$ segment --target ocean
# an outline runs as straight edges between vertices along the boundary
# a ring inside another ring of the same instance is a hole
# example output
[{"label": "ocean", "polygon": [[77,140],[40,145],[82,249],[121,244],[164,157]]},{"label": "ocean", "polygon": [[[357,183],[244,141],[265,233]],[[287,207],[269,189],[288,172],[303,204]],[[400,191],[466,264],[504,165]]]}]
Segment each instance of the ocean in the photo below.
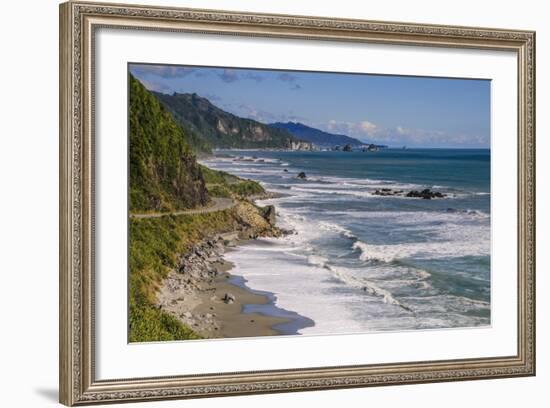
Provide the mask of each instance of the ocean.
[{"label": "ocean", "polygon": [[[219,151],[217,157],[203,162],[209,167],[258,181],[268,190],[281,193],[283,197],[260,201],[260,205],[276,205],[278,226],[295,232],[282,238],[263,238],[249,242],[226,254],[226,259],[236,264],[231,273],[240,276],[249,288],[270,293],[278,310],[294,312],[312,320],[315,324],[297,328],[291,324],[277,328],[284,334],[335,334],[377,331],[458,328],[490,325],[491,276],[490,257],[491,229],[490,206],[490,151],[486,149],[386,149],[375,152]],[[447,197],[429,200],[399,196],[377,196],[374,191],[383,188],[408,191],[427,188],[444,193]],[[306,180],[296,178],[299,172],[306,172]]]}]

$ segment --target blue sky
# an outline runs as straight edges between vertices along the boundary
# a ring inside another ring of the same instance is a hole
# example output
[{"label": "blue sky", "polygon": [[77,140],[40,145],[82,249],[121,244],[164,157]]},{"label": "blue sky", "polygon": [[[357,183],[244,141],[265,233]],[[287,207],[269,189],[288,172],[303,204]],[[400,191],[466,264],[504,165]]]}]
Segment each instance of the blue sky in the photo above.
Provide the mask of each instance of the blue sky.
[{"label": "blue sky", "polygon": [[490,147],[490,80],[479,80],[310,72],[160,65],[131,64],[129,69],[148,89],[165,93],[196,93],[209,99],[212,103],[229,112],[265,123],[294,121],[334,133],[346,134],[366,142],[376,142],[393,146],[430,147],[485,148]]}]

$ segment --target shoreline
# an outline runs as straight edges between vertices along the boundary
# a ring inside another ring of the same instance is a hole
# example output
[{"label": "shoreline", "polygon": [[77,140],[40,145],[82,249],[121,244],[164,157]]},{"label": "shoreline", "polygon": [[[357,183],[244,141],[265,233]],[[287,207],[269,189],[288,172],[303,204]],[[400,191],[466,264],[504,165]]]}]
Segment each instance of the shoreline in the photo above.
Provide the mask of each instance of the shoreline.
[{"label": "shoreline", "polygon": [[[222,244],[222,250],[218,254],[224,266],[211,266],[216,269],[203,289],[211,293],[210,298],[205,295],[197,301],[214,309],[196,307],[180,320],[193,330],[207,338],[221,338],[320,333],[419,329],[483,326],[490,317],[490,300],[484,297],[484,284],[477,281],[486,269],[482,251],[487,217],[475,191],[464,190],[463,196],[452,196],[453,187],[432,186],[443,191],[424,189],[413,183],[406,186],[399,180],[381,181],[381,185],[374,183],[358,183],[352,187],[364,194],[350,194],[351,211],[363,211],[363,202],[354,197],[410,195],[420,203],[411,210],[399,202],[389,207],[396,220],[373,216],[367,219],[382,232],[393,227],[399,239],[372,243],[353,217],[333,205],[333,200],[316,199],[326,190],[338,194],[341,190],[332,186],[341,179],[327,180],[322,190],[315,185],[308,187],[293,168],[287,169],[270,156],[263,178],[261,171],[249,172],[246,162],[242,172],[230,162],[212,168],[254,180],[277,190],[241,195],[238,203],[247,203],[249,216],[236,217],[237,223],[225,227],[235,236]],[[425,233],[433,225],[434,233],[445,232],[448,224],[461,233],[437,242],[426,241],[436,266],[442,263],[437,256],[469,257],[458,261],[474,267],[471,273],[476,284],[458,282],[450,293],[442,292],[441,285],[447,281],[427,269],[432,259],[424,260],[422,252],[418,262],[402,265],[393,260],[418,253],[425,241],[402,240],[411,236],[399,228],[405,218],[413,233]],[[316,237],[316,228],[320,228],[339,242],[315,242],[312,259],[308,256],[297,263],[287,260],[284,253],[298,245],[302,255],[311,252],[306,244]],[[300,218],[301,193],[287,194],[296,183],[312,205],[336,216]],[[234,309],[227,316],[208,311],[222,308],[225,292],[236,296]],[[276,216],[283,226],[301,235],[283,240],[258,240],[257,237],[277,237],[286,232],[275,226]],[[341,251],[349,251],[351,260],[327,256],[335,244],[342,245]],[[268,199],[298,195],[298,200],[289,200],[284,204]],[[459,204],[440,204],[436,198],[446,198],[447,194]],[[324,299],[328,295],[326,305],[335,305],[330,314],[326,313],[319,299]],[[403,219],[399,211],[414,211],[421,215],[417,218],[405,215]],[[241,325],[237,331],[219,327],[227,320],[229,325]],[[470,246],[470,230],[476,234],[477,247]],[[318,182],[316,168],[312,165],[310,181]],[[307,273],[312,268],[322,268],[314,277]],[[223,284],[211,277],[224,275]],[[386,207],[385,202],[373,201],[374,205]],[[245,324],[250,316],[250,323],[260,323],[255,327]],[[280,249],[284,254],[280,257],[272,252]],[[338,305],[329,299],[335,299],[343,302]],[[478,210],[468,210],[473,203]],[[230,249],[239,245],[238,252]],[[280,271],[292,272],[281,276]],[[309,287],[302,290],[301,282]],[[280,302],[287,310],[277,307]],[[384,266],[391,263],[391,271]]]},{"label": "shoreline", "polygon": [[[231,262],[225,260],[223,256],[225,252],[239,245],[258,238],[258,234],[250,229],[240,230],[230,231],[199,242],[189,253],[182,255],[179,267],[171,271],[164,281],[157,295],[157,307],[171,314],[200,336],[206,338],[229,338],[286,335],[298,334],[298,330],[315,325],[311,319],[281,308],[276,305],[276,295],[270,292],[258,291],[248,287],[244,277],[230,273],[234,266]],[[264,236],[277,236],[285,232],[275,228]],[[266,191],[266,196],[272,194]]]}]

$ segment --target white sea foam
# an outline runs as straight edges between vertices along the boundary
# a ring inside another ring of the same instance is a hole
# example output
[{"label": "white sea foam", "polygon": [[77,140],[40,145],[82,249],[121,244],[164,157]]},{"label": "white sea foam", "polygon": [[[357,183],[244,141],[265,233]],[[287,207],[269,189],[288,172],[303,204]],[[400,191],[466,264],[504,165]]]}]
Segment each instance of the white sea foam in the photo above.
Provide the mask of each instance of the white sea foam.
[{"label": "white sea foam", "polygon": [[353,232],[346,228],[341,226],[341,225],[329,222],[323,221],[319,222],[320,228],[324,230],[336,232],[343,235],[344,236],[351,239],[357,239],[356,235],[353,234]]},{"label": "white sea foam", "polygon": [[449,241],[439,242],[408,243],[404,244],[374,245],[359,241],[353,244],[354,249],[361,250],[360,259],[364,261],[375,261],[390,262],[403,259],[417,258],[436,259],[470,256],[484,256],[488,255],[489,247],[480,247],[477,242],[453,242]]},{"label": "white sea foam", "polygon": [[394,297],[392,293],[380,287],[373,282],[366,279],[361,279],[354,276],[348,269],[341,267],[337,267],[329,265],[324,266],[334,274],[334,276],[343,282],[351,286],[361,290],[373,296],[377,296],[383,299],[384,303],[398,306],[410,312],[414,311],[410,307],[401,302]]},{"label": "white sea foam", "polygon": [[[265,159],[249,161],[220,160],[206,163],[211,167],[242,176],[264,181],[266,189],[287,194],[282,197],[262,201],[261,205],[276,204],[278,225],[295,233],[279,238],[264,238],[228,252],[227,259],[236,265],[233,273],[244,276],[251,288],[275,293],[277,306],[294,311],[315,321],[315,326],[304,329],[300,333],[347,333],[376,330],[471,326],[487,323],[487,319],[476,314],[464,315],[468,311],[485,311],[491,306],[487,302],[441,293],[429,272],[414,266],[414,259],[439,259],[472,255],[488,256],[490,245],[490,215],[478,210],[449,209],[445,211],[405,211],[412,206],[403,201],[402,210],[382,211],[357,211],[358,205],[339,211],[338,201],[345,203],[351,198],[359,196],[365,204],[362,208],[379,209],[382,201],[369,201],[375,189],[386,188],[407,190],[429,188],[451,193],[458,198],[490,194],[450,191],[444,186],[429,186],[385,180],[322,176],[306,169],[307,181],[297,180],[296,175],[303,169],[291,167],[287,162]],[[370,227],[386,231],[390,239],[383,245],[373,243],[365,232]],[[400,241],[403,232],[407,238]]]},{"label": "white sea foam", "polygon": [[324,268],[324,266],[325,268],[328,261],[328,259],[324,257],[316,255],[309,255],[307,258],[309,264]]},{"label": "white sea foam", "polygon": [[[300,261],[300,257],[289,258],[286,252],[264,252],[260,250],[250,250],[255,245],[249,245],[227,253],[225,257],[236,265],[232,273],[243,276],[247,281],[248,286],[257,290],[269,291],[277,297],[276,304],[280,307],[294,311],[315,321],[315,326],[300,330],[300,333],[336,333],[359,332],[369,329],[365,323],[354,318],[353,311],[347,307],[349,297],[332,293],[333,284],[328,278],[331,272],[324,268]],[[256,267],[261,264],[261,268]]]},{"label": "white sea foam", "polygon": [[442,211],[355,211],[335,212],[335,214],[357,219],[382,218],[392,223],[396,222],[400,225],[411,225],[426,226],[427,223],[434,222],[459,222],[470,219],[490,219],[490,214],[477,210],[457,210],[450,207]]},{"label": "white sea foam", "polygon": [[328,189],[330,188],[323,189],[319,189],[312,188],[305,186],[298,186],[294,185],[290,187],[292,191],[309,193],[315,193],[325,195],[323,196],[330,195],[342,195],[362,197],[369,197],[373,195],[368,191],[359,191],[361,190],[356,191],[352,190],[336,189]]},{"label": "white sea foam", "polygon": [[486,310],[490,309],[490,303],[485,301],[468,298],[463,296],[447,295],[436,295],[432,296],[410,297],[407,299],[416,306],[415,307],[419,312],[434,311],[434,305],[438,308],[441,313],[461,313]]}]

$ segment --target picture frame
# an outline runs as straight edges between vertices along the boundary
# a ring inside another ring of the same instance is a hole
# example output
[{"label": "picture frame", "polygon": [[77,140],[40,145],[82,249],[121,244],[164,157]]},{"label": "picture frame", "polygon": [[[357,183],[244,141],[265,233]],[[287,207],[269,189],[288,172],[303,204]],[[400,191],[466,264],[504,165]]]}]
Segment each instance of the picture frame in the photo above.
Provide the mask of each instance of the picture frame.
[{"label": "picture frame", "polygon": [[[68,406],[97,403],[123,402],[330,389],[357,387],[529,376],[535,376],[535,32],[527,31],[325,18],[116,4],[107,4],[72,1],[60,5],[60,267],[60,380],[60,402]],[[384,46],[441,48],[447,50],[484,50],[513,53],[517,62],[517,140],[513,143],[517,149],[517,266],[509,265],[517,279],[517,353],[484,357],[366,364],[359,361],[355,364],[245,371],[228,369],[222,372],[156,376],[133,376],[121,378],[97,379],[96,318],[96,204],[96,170],[98,158],[96,154],[96,33],[103,28],[144,33],[195,33],[236,37],[335,42],[339,44],[375,44]]]}]

